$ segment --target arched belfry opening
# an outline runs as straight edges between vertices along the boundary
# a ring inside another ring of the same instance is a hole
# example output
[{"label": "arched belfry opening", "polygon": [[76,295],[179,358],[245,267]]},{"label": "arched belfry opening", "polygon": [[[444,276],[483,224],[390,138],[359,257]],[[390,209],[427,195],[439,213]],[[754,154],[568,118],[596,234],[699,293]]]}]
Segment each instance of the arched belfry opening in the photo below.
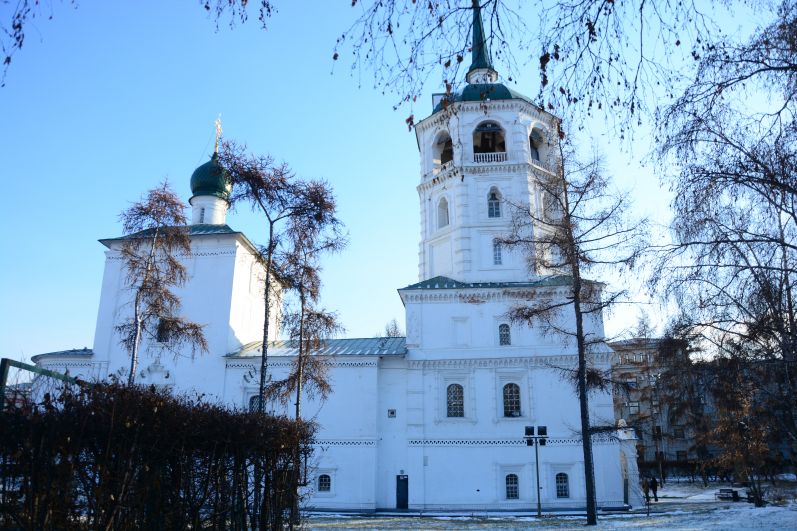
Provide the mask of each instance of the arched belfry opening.
[{"label": "arched belfry opening", "polygon": [[534,128],[531,132],[529,137],[529,141],[530,155],[532,160],[540,161],[541,159],[540,154],[542,150],[544,143],[544,139],[542,131],[538,128]]},{"label": "arched belfry opening", "polygon": [[444,131],[437,135],[437,136],[433,146],[433,160],[435,168],[439,168],[453,160],[453,142],[448,132]]},{"label": "arched belfry opening", "polygon": [[504,131],[498,123],[493,121],[486,121],[478,125],[474,131],[473,136],[473,140],[474,162],[497,162],[506,160],[506,148],[505,135]]}]

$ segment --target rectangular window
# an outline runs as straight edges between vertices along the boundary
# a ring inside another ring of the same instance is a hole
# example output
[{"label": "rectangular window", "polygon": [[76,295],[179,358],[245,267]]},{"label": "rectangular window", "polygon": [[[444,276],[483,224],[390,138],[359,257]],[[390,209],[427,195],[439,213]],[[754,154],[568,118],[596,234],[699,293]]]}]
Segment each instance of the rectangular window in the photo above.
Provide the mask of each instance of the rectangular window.
[{"label": "rectangular window", "polygon": [[683,439],[685,438],[685,434],[684,429],[683,427],[674,427],[673,430],[673,437],[679,439]]},{"label": "rectangular window", "polygon": [[494,265],[502,265],[502,248],[500,242],[497,240],[493,240],[493,259]]},{"label": "rectangular window", "polygon": [[687,455],[687,451],[676,451],[676,460],[679,461],[687,461],[688,457]]},{"label": "rectangular window", "polygon": [[556,482],[556,490],[557,498],[569,498],[569,479],[567,474],[563,473],[558,473],[555,478]]},{"label": "rectangular window", "polygon": [[508,474],[505,479],[506,491],[506,499],[519,499],[518,475],[514,474]]},{"label": "rectangular window", "polygon": [[633,415],[634,414],[639,414],[639,402],[635,401],[631,402],[628,402],[628,405],[629,413]]},{"label": "rectangular window", "polygon": [[511,345],[511,333],[510,328],[508,324],[500,324],[499,327],[499,346],[507,346]]}]

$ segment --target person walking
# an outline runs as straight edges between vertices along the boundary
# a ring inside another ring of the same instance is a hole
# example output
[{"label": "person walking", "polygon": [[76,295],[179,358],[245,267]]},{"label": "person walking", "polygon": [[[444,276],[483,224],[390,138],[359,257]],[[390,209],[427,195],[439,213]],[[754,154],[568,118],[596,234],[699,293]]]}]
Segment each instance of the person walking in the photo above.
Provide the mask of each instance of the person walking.
[{"label": "person walking", "polygon": [[643,477],[642,482],[642,488],[644,493],[646,504],[650,504],[650,485],[647,477]]},{"label": "person walking", "polygon": [[657,480],[655,476],[653,476],[650,481],[650,486],[654,499],[655,502],[659,501],[658,500],[657,494],[658,484]]}]

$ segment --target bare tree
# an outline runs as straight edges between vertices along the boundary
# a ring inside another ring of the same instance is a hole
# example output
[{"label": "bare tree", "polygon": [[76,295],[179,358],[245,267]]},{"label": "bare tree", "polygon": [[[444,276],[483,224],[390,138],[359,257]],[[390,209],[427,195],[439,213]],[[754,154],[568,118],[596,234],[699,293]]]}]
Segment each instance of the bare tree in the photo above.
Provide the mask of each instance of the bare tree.
[{"label": "bare tree", "polygon": [[[628,224],[623,213],[628,207],[627,196],[610,191],[608,179],[603,175],[600,161],[595,158],[586,163],[579,162],[564,141],[564,133],[559,130],[559,174],[547,179],[538,179],[536,185],[541,189],[544,205],[541,210],[525,205],[515,205],[512,234],[501,239],[501,243],[524,250],[532,273],[560,274],[570,287],[570,293],[565,299],[537,296],[510,309],[511,320],[531,326],[540,326],[547,332],[575,342],[577,347],[578,367],[575,377],[580,406],[581,429],[587,504],[587,523],[594,526],[597,521],[597,514],[588,399],[591,381],[595,381],[595,371],[589,366],[590,350],[604,341],[602,335],[596,333],[602,311],[620,299],[624,292],[608,293],[602,284],[585,279],[582,275],[591,270],[631,268],[642,251],[644,221]],[[568,312],[573,318],[572,322],[567,316]]]},{"label": "bare tree", "polygon": [[157,349],[165,349],[178,353],[183,346],[190,346],[193,353],[208,351],[202,325],[194,323],[180,316],[180,300],[172,290],[185,284],[187,271],[181,260],[181,255],[190,255],[190,239],[184,213],[184,205],[165,182],[161,186],[149,191],[141,201],[134,204],[122,213],[121,218],[125,235],[122,244],[121,253],[126,273],[126,283],[132,294],[132,314],[115,327],[121,339],[121,343],[131,356],[131,362],[128,384],[132,385],[135,379],[142,339],[147,338]]},{"label": "bare tree", "polygon": [[679,321],[687,333],[702,340],[701,348],[713,356],[733,358],[745,365],[749,380],[757,381],[753,400],[770,404],[760,411],[780,411],[773,419],[783,440],[791,440],[792,451],[797,456],[797,429],[794,412],[797,395],[794,366],[797,359],[797,312],[795,308],[794,273],[797,253],[797,61],[797,1],[782,0],[776,18],[745,43],[720,42],[701,61],[695,79],[676,104],[663,112],[660,156],[680,170],[669,178],[675,194],[672,244],[662,249],[652,282],[683,311]]},{"label": "bare tree", "polygon": [[278,253],[282,242],[288,221],[295,217],[306,217],[310,219],[315,215],[315,207],[303,191],[303,185],[290,170],[286,164],[275,164],[270,156],[254,156],[247,153],[245,147],[230,141],[223,141],[219,155],[219,162],[229,174],[233,189],[230,200],[231,205],[246,203],[256,212],[261,213],[265,221],[266,237],[266,244],[260,249],[258,258],[265,269],[264,288],[264,321],[262,338],[259,391],[259,410],[264,412],[267,381],[269,331],[272,305],[282,287],[275,279],[275,257]]},{"label": "bare tree", "polygon": [[393,317],[385,326],[384,337],[404,337],[404,332],[398,324],[397,320]]},{"label": "bare tree", "polygon": [[[282,285],[297,296],[295,309],[286,312],[285,323],[290,338],[299,348],[287,378],[273,383],[269,386],[268,394],[286,403],[294,395],[295,419],[301,423],[301,407],[303,394],[312,397],[319,396],[324,401],[332,390],[328,378],[328,363],[326,358],[314,355],[322,350],[326,339],[344,330],[337,320],[337,315],[318,306],[321,285],[320,274],[320,257],[325,253],[339,252],[347,244],[342,224],[337,218],[335,201],[328,184],[323,182],[311,182],[300,187],[305,200],[316,205],[315,215],[310,217],[295,216],[289,219],[287,234],[289,242],[288,249],[279,258],[279,277]],[[306,465],[304,474],[300,474],[302,457],[297,448],[294,458],[295,501],[291,512],[291,522],[298,523],[299,518],[298,503],[300,486],[306,483]]]},{"label": "bare tree", "polygon": [[296,295],[296,309],[287,311],[284,319],[289,337],[298,345],[298,353],[287,379],[271,384],[270,393],[278,395],[283,401],[287,401],[290,394],[295,394],[295,418],[301,418],[301,399],[303,391],[312,396],[319,395],[324,400],[332,390],[326,378],[326,365],[323,360],[311,355],[323,347],[324,340],[335,335],[343,330],[335,314],[318,307],[321,287],[320,272],[320,259],[323,254],[340,252],[347,243],[342,224],[336,215],[336,205],[328,184],[323,182],[312,182],[305,186],[304,193],[315,198],[318,216],[290,218],[287,234],[289,242],[288,249],[280,257],[280,279],[283,286]]}]

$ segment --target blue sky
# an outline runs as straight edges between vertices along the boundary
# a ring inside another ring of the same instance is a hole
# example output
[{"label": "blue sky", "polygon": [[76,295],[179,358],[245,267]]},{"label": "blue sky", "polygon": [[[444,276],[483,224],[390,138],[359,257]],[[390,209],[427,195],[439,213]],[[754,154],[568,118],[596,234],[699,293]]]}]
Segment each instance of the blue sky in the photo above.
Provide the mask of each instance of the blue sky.
[{"label": "blue sky", "polygon": [[[104,258],[98,239],[121,234],[118,213],[166,178],[186,202],[190,194],[188,182],[194,168],[208,159],[213,147],[213,120],[221,113],[225,137],[247,143],[251,151],[288,162],[300,176],[325,179],[333,185],[352,243],[341,255],[325,259],[323,303],[339,313],[350,337],[375,335],[394,317],[403,326],[403,308],[395,289],[417,281],[419,160],[414,134],[409,133],[403,119],[412,111],[419,119],[430,113],[432,85],[414,108],[391,109],[397,97],[372,88],[370,72],[352,71],[348,61],[331,61],[335,40],[357,15],[344,1],[279,2],[279,11],[264,32],[255,19],[231,29],[223,22],[219,25],[195,2],[133,2],[80,2],[77,9],[54,1],[52,20],[37,19],[29,26],[24,48],[16,54],[0,97],[0,148],[5,196],[2,210],[0,278],[0,355],[21,359],[38,353],[92,345]],[[622,186],[633,188],[639,211],[665,220],[668,197],[651,171],[635,162],[648,148],[619,152],[598,123],[583,135],[583,142],[607,150],[607,165]],[[228,223],[258,243],[263,233],[252,214],[241,209],[228,215]],[[531,96],[537,93],[537,77],[530,65],[513,88]],[[622,309],[608,327],[619,331],[637,310]]]}]

